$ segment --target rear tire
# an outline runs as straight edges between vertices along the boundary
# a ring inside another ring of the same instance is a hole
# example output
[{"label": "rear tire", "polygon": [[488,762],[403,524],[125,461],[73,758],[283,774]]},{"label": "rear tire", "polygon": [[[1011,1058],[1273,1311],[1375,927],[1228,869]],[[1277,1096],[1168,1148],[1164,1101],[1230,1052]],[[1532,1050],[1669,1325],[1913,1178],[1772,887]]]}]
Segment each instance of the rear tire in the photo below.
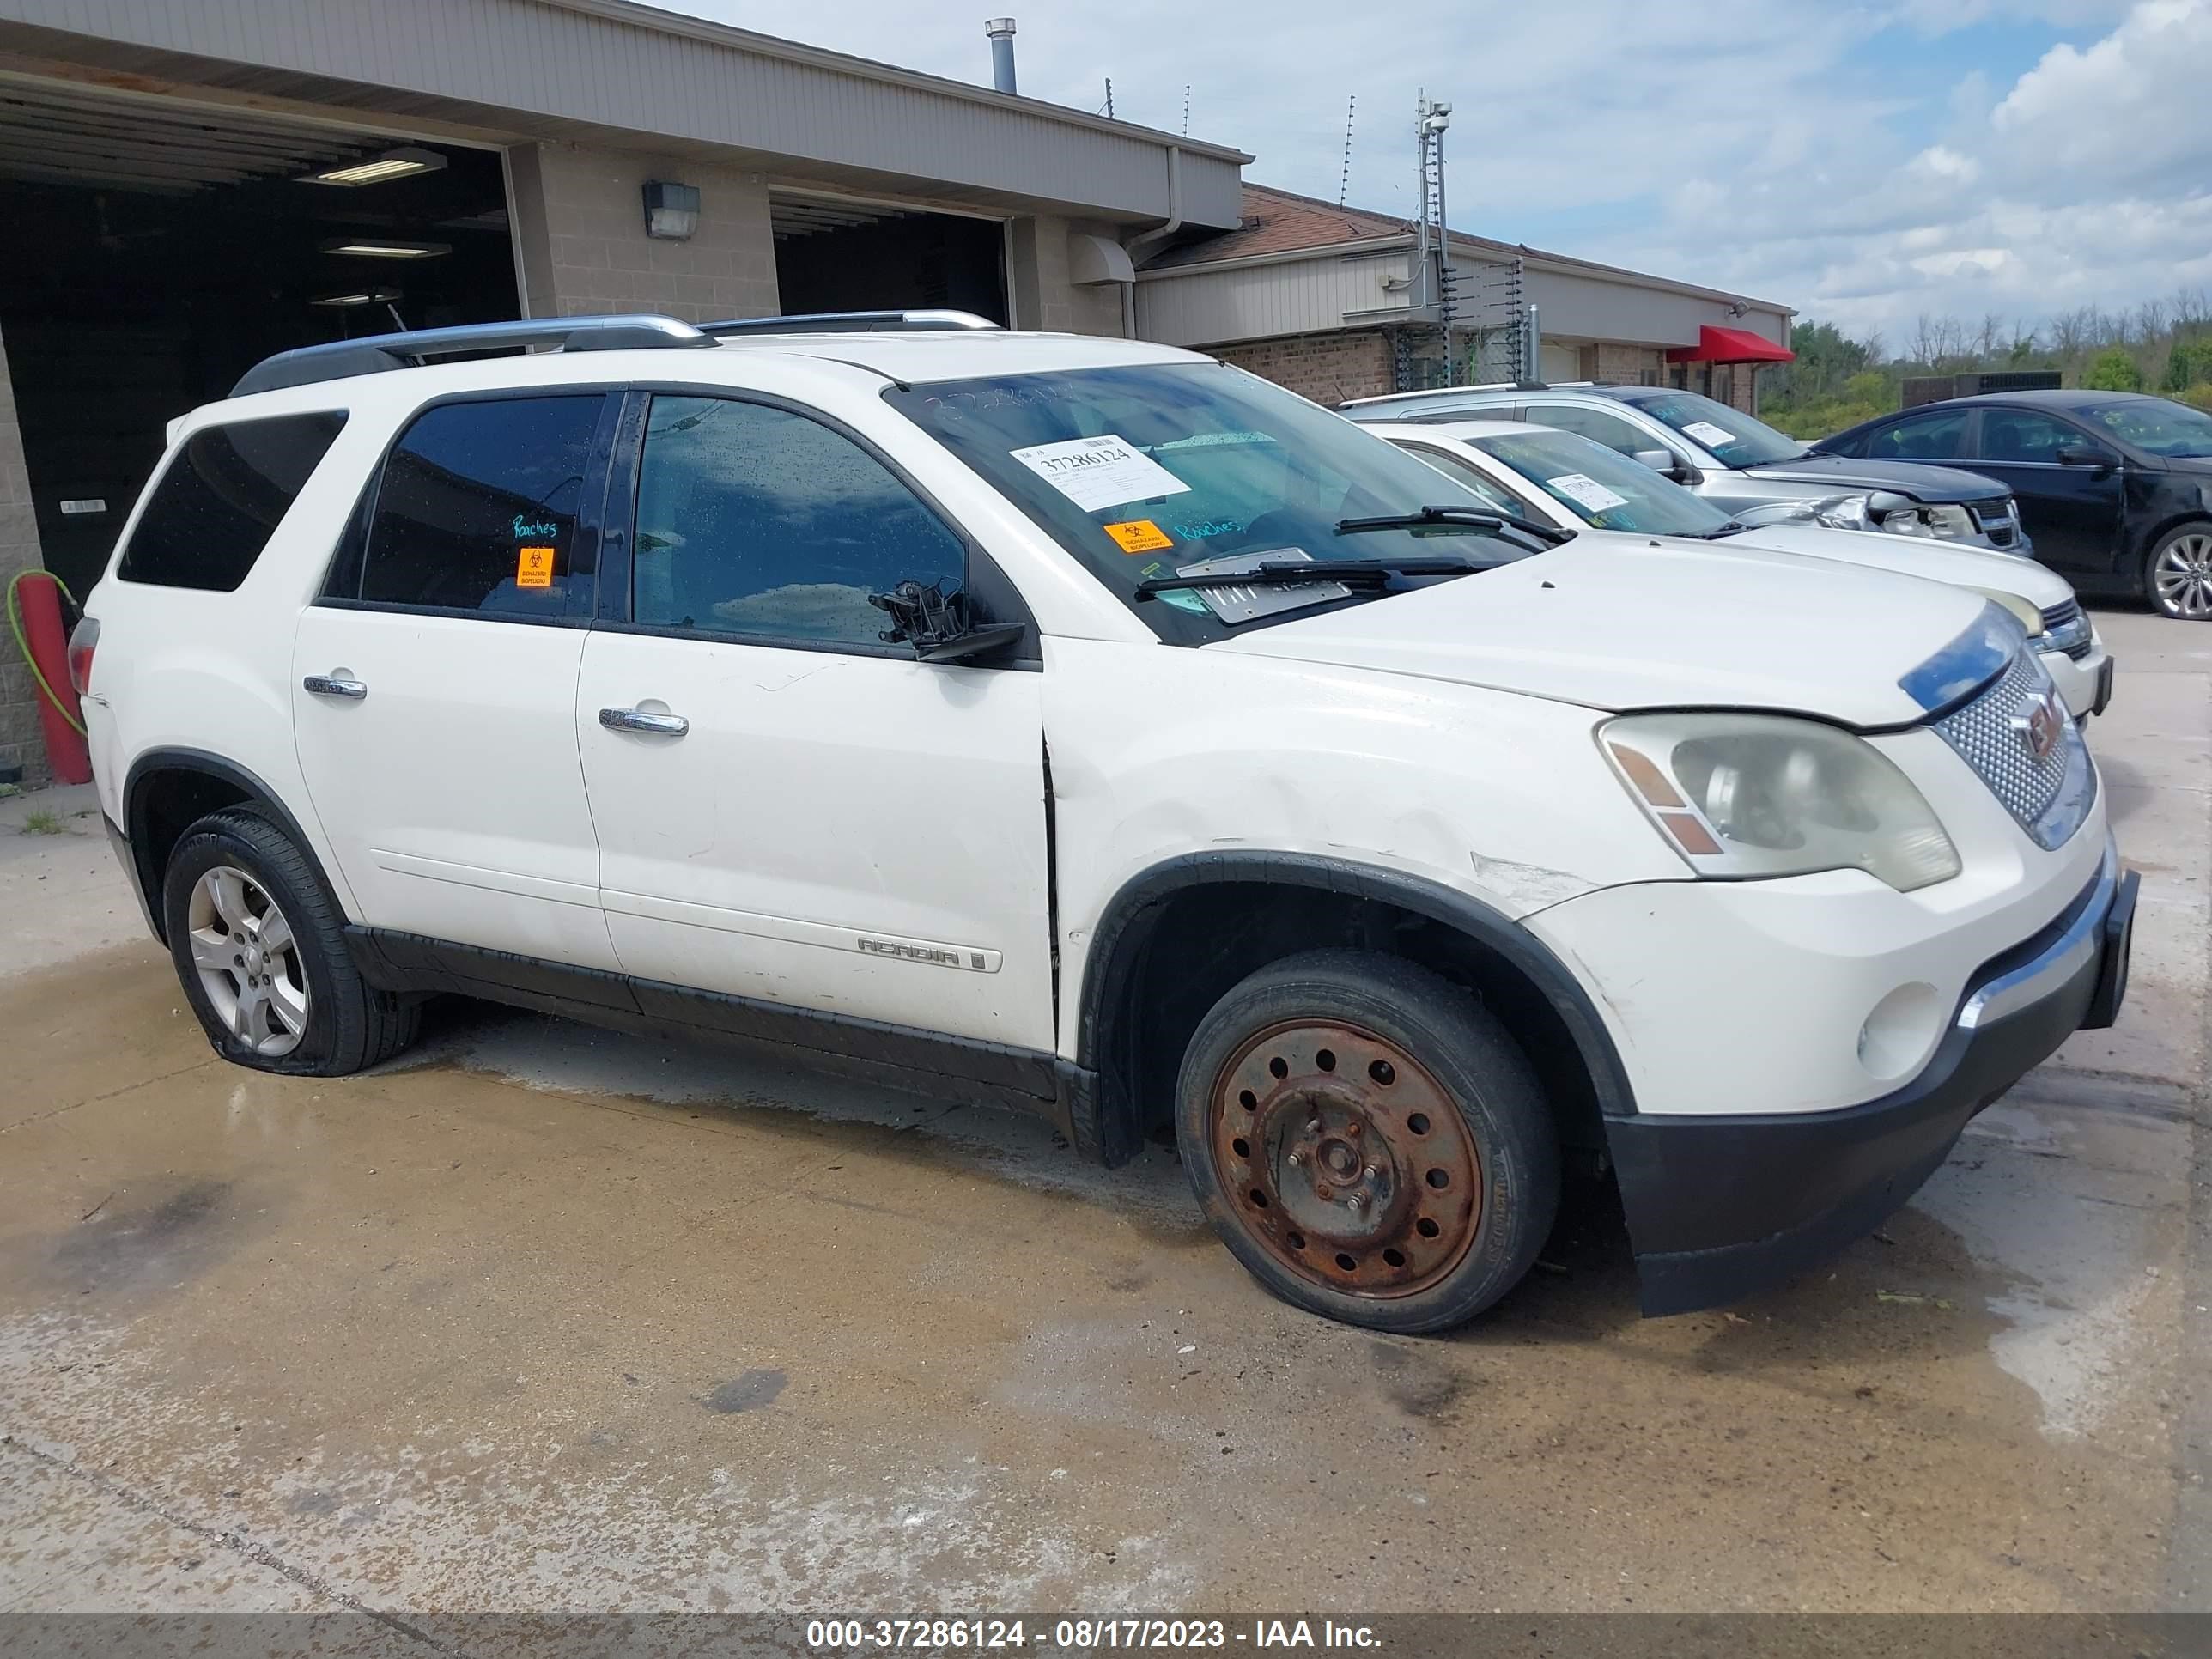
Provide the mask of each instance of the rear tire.
[{"label": "rear tire", "polygon": [[2176,526],[2156,542],[2145,557],[2142,581],[2142,594],[2155,612],[2172,619],[2196,622],[2212,621],[2212,522],[2197,521]]},{"label": "rear tire", "polygon": [[1473,994],[1403,959],[1375,953],[1328,950],[1291,958],[1254,973],[1227,993],[1201,1022],[1187,1050],[1177,1085],[1177,1139],[1198,1200],[1230,1251],[1272,1292],[1299,1307],[1355,1326],[1404,1334],[1443,1331],[1475,1317],[1515,1286],[1532,1265],[1557,1212],[1560,1164],[1555,1125],[1525,1056]]},{"label": "rear tire", "polygon": [[363,982],[345,945],[343,916],[308,857],[274,823],[247,809],[232,809],[201,818],[179,837],[163,874],[162,896],[167,942],[185,993],[217,1054],[239,1065],[280,1074],[343,1076],[380,1063],[411,1043],[419,1028],[419,1004]]}]

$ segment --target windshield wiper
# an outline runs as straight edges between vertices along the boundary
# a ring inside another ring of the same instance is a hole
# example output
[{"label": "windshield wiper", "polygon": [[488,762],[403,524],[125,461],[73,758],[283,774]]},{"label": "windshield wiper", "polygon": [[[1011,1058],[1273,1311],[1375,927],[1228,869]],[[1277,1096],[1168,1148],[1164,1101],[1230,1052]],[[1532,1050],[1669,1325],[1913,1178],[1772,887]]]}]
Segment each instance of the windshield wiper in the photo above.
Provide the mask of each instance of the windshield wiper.
[{"label": "windshield wiper", "polygon": [[1510,519],[1502,514],[1477,508],[1432,505],[1421,507],[1416,513],[1344,519],[1333,526],[1339,535],[1391,529],[1412,529],[1434,526],[1460,526],[1500,533],[1520,533],[1540,546],[1558,546],[1572,539],[1576,532]]},{"label": "windshield wiper", "polygon": [[1137,583],[1134,596],[1138,601],[1150,600],[1161,592],[1209,587],[1276,586],[1336,582],[1350,587],[1380,589],[1395,577],[1466,574],[1496,568],[1493,563],[1457,559],[1407,559],[1404,560],[1279,561],[1242,571],[1224,571],[1150,578]]}]

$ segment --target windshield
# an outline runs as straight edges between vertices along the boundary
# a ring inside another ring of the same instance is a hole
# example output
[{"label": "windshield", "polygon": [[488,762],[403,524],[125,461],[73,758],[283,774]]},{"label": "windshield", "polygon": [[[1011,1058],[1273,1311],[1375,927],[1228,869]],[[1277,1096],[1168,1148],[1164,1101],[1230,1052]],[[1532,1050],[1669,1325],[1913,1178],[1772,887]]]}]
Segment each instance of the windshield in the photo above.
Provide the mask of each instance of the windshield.
[{"label": "windshield", "polygon": [[[1525,550],[1478,526],[1445,524],[1340,533],[1340,520],[1416,512],[1428,504],[1486,511],[1479,497],[1386,441],[1275,386],[1218,362],[1158,364],[1000,376],[886,388],[884,398],[1008,497],[1170,643],[1199,644],[1226,637],[1237,624],[1222,621],[1206,592],[1176,589],[1139,600],[1139,584],[1236,555],[1331,561],[1464,559],[1486,564],[1523,557]],[[1379,589],[1277,588],[1262,622],[1324,604],[1358,603]]]},{"label": "windshield", "polygon": [[2212,458],[2212,416],[2180,404],[2154,398],[2138,401],[2091,407],[2083,412],[2094,422],[2127,443],[2161,457]]},{"label": "windshield", "polygon": [[1565,507],[1577,519],[1599,529],[1690,537],[1709,537],[1729,522],[1728,515],[1692,493],[1650,469],[1590,439],[1561,431],[1532,428],[1523,432],[1470,439],[1468,442],[1499,461]]},{"label": "windshield", "polygon": [[1729,468],[1745,468],[1796,460],[1809,453],[1804,445],[1741,411],[1697,393],[1677,391],[1634,399],[1633,405],[1699,445]]}]

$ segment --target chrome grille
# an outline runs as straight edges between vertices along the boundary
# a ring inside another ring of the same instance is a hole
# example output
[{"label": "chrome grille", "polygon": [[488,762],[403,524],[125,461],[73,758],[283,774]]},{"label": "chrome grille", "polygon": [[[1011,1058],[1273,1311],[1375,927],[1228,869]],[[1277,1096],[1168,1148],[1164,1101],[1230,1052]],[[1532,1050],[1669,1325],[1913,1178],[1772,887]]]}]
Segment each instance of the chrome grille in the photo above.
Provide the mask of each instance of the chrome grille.
[{"label": "chrome grille", "polygon": [[1934,722],[1934,730],[1961,756],[2033,840],[2048,849],[2063,845],[2080,827],[2096,796],[2096,778],[2086,745],[2074,720],[2061,716],[2058,743],[2041,761],[2033,757],[2015,723],[2042,694],[2055,694],[2048,674],[2032,652],[2018,653],[1995,682],[1963,705]]},{"label": "chrome grille", "polygon": [[2046,645],[2061,650],[2076,661],[2088,657],[2094,647],[2093,629],[2077,601],[2071,599],[2044,610],[2041,613]]},{"label": "chrome grille", "polygon": [[2018,541],[2018,524],[2016,503],[2013,498],[2008,497],[1997,501],[1986,501],[1972,504],[1972,511],[1978,526],[1993,545],[2004,548],[2014,546]]}]

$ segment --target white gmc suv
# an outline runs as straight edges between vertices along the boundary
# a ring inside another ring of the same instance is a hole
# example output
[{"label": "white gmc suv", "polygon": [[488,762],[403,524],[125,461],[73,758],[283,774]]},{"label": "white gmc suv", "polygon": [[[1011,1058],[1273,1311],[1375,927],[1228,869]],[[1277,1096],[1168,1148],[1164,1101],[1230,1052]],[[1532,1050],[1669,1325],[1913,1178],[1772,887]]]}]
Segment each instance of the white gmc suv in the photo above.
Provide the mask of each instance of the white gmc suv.
[{"label": "white gmc suv", "polygon": [[[1431,1332],[1474,1316],[1522,1277],[1547,1232],[1565,1162],[1616,1174],[1650,1313],[1708,1306],[1783,1279],[1869,1228],[1942,1160],[1965,1121],[2078,1028],[2110,1023],[2124,992],[2136,879],[2116,860],[2094,764],[2014,618],[1976,596],[1906,576],[1635,533],[1519,530],[1409,453],[1293,395],[1200,356],[1132,342],[1009,333],[931,317],[709,325],[631,317],[441,331],[306,349],[260,364],[227,400],[180,418],[75,643],[103,810],[215,1049],[246,1066],[322,1077],[377,1064],[409,1042],[422,997],[454,991],[650,1031],[732,1034],[898,1083],[1035,1110],[1109,1164],[1171,1127],[1201,1206],[1231,1250],[1269,1289],[1311,1310],[1382,1330]],[[562,349],[438,365],[422,359],[522,343]]]}]

